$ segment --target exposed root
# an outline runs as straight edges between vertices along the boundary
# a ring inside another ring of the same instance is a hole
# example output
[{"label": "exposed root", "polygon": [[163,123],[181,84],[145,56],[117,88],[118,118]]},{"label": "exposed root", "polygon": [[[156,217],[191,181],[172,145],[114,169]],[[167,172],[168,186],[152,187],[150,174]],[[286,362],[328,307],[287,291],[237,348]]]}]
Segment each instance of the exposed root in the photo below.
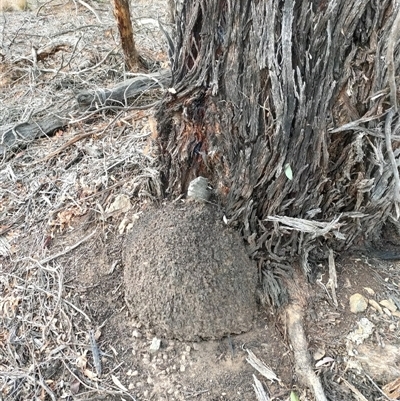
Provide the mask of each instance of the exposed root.
[{"label": "exposed root", "polygon": [[306,301],[307,297],[305,293],[307,288],[307,284],[301,274],[295,272],[293,280],[288,283],[290,301],[285,310],[287,330],[295,359],[295,370],[301,383],[311,389],[314,394],[316,401],[327,401],[323,388],[319,379],[313,370],[310,361],[310,356],[307,350],[308,346],[306,336],[302,324],[303,316],[303,312],[307,303]]}]

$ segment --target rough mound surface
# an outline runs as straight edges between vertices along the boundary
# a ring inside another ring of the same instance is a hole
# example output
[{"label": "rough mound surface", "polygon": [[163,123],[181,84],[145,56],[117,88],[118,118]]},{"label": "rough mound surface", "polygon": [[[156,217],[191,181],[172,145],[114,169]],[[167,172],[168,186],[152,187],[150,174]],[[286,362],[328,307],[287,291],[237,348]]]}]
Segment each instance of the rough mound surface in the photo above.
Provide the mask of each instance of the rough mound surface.
[{"label": "rough mound surface", "polygon": [[222,223],[222,216],[213,206],[190,203],[171,205],[144,213],[133,228],[125,243],[124,262],[125,297],[131,312],[138,321],[154,331],[155,335],[189,341],[204,339],[217,339],[229,334],[245,332],[251,328],[256,308],[257,269],[248,257],[240,236]]}]

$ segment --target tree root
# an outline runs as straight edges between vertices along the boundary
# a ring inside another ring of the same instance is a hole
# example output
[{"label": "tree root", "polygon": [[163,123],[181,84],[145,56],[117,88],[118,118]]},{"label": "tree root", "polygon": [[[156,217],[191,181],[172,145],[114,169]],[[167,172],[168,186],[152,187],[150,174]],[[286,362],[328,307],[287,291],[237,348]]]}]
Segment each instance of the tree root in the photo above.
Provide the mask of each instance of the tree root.
[{"label": "tree root", "polygon": [[312,368],[310,360],[310,356],[307,350],[308,346],[306,336],[302,325],[303,313],[307,304],[306,299],[307,284],[302,274],[295,273],[292,281],[288,284],[288,288],[290,297],[290,301],[285,310],[286,324],[290,342],[292,347],[295,359],[295,370],[301,383],[311,389],[315,397],[315,401],[327,401],[322,385]]}]

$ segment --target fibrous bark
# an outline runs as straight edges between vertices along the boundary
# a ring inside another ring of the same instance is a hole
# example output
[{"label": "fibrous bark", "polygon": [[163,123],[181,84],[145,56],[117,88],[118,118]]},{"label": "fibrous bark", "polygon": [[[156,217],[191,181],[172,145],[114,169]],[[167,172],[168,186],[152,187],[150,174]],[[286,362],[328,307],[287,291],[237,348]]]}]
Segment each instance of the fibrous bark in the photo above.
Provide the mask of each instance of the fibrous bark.
[{"label": "fibrous bark", "polygon": [[[292,259],[298,257],[305,272],[311,273],[316,262],[329,256],[329,249],[342,250],[358,240],[364,240],[378,233],[388,219],[397,220],[399,215],[398,194],[399,135],[400,125],[396,108],[390,110],[398,96],[399,68],[398,2],[394,0],[348,0],[328,1],[262,0],[250,2],[243,0],[189,0],[181,4],[176,19],[176,48],[172,67],[174,88],[158,112],[158,128],[163,170],[168,194],[175,196],[185,192],[191,179],[204,175],[213,185],[219,202],[223,204],[231,224],[236,224],[249,244],[252,257],[257,260],[264,273],[264,284],[273,304],[279,304],[285,299],[279,283],[279,275],[291,270]],[[315,230],[304,228],[310,221],[317,224]]]}]

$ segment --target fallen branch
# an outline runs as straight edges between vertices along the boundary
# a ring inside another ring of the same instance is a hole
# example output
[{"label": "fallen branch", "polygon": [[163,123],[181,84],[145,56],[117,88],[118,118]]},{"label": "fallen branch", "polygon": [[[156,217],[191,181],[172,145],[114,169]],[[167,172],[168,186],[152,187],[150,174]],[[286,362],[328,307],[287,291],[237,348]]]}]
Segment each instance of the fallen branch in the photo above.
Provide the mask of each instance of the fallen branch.
[{"label": "fallen branch", "polygon": [[[51,136],[53,132],[64,127],[74,121],[71,118],[71,114],[76,113],[78,107],[81,113],[86,113],[91,110],[95,114],[107,108],[117,107],[121,108],[132,107],[128,105],[131,101],[142,93],[156,89],[163,89],[170,83],[171,75],[169,71],[165,70],[152,74],[141,74],[131,79],[119,84],[111,89],[99,89],[95,91],[82,91],[75,97],[78,104],[65,111],[60,115],[53,114],[39,121],[25,122],[8,129],[0,136],[0,155],[5,155],[9,152],[25,146],[37,139],[46,136]],[[150,103],[153,107],[154,102]]]},{"label": "fallen branch", "polygon": [[129,100],[146,91],[160,88],[164,89],[169,84],[171,79],[171,75],[169,71],[165,70],[152,74],[137,74],[137,76],[118,85],[111,89],[99,89],[95,91],[85,91],[78,94],[76,98],[80,108],[86,110],[95,110],[101,107],[116,105],[127,107]]}]

